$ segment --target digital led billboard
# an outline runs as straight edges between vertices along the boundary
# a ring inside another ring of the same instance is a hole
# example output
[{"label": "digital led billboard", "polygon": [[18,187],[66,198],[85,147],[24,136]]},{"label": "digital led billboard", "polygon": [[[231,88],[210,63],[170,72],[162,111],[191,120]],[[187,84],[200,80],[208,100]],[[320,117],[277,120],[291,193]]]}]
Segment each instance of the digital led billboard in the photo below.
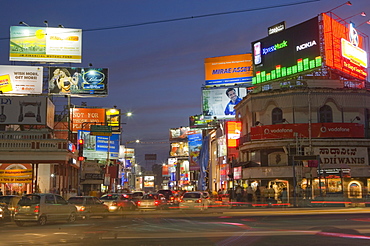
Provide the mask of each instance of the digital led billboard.
[{"label": "digital led billboard", "polygon": [[62,67],[49,67],[49,93],[56,95],[67,95],[65,94],[80,96],[107,96],[108,92],[108,86],[107,88],[108,78],[108,68],[78,68],[70,67],[72,68]]},{"label": "digital led billboard", "polygon": [[205,81],[206,87],[223,85],[225,86],[229,85],[242,84],[246,84],[246,86],[251,86],[251,81],[253,76],[252,65],[252,54],[240,54],[238,55],[234,55],[218,57],[206,58],[205,61]]},{"label": "digital led billboard", "polygon": [[352,77],[364,80],[367,75],[367,64],[368,60],[367,53],[364,49],[364,41],[366,37],[361,35],[354,27],[353,23],[339,22],[326,14],[322,14],[323,21],[324,49],[326,59],[325,64],[329,67],[337,71],[342,72],[350,78]]},{"label": "digital led billboard", "polygon": [[320,53],[319,26],[318,16],[309,20],[284,30],[252,43],[254,70],[254,76],[252,80],[253,84],[267,82],[307,73],[322,66],[322,59]]},{"label": "digital led billboard", "polygon": [[24,61],[47,62],[64,62],[81,63],[82,54],[82,30],[80,29],[61,28],[41,27],[17,26],[12,26],[10,29],[10,52],[9,57],[10,61]]},{"label": "digital led billboard", "polygon": [[42,94],[43,76],[43,67],[27,66],[0,66],[0,92],[3,94]]},{"label": "digital led billboard", "polygon": [[218,119],[235,118],[235,111],[234,107],[242,100],[242,98],[246,96],[247,92],[246,88],[230,87],[219,87],[215,88],[203,88],[202,93],[202,102],[203,114],[205,118],[212,119],[215,117]]}]

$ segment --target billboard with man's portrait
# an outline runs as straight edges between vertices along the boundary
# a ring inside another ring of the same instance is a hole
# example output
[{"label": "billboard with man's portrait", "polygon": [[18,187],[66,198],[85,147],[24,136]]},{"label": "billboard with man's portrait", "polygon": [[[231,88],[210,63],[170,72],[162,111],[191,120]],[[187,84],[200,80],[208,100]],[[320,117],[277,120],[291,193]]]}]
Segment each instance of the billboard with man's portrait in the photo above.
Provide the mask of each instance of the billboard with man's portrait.
[{"label": "billboard with man's portrait", "polygon": [[202,103],[203,114],[205,118],[212,118],[216,117],[219,119],[235,118],[235,111],[234,107],[248,94],[246,88],[230,87],[218,87],[216,88],[203,88],[202,93]]}]

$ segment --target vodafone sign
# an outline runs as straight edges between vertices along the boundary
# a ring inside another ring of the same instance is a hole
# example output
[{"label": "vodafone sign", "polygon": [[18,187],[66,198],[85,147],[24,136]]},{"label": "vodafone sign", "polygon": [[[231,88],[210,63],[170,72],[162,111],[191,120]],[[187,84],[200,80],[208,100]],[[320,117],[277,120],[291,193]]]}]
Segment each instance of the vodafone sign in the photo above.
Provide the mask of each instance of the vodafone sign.
[{"label": "vodafone sign", "polygon": [[[311,126],[311,137],[314,138],[364,138],[364,126],[360,124],[354,123],[312,123]],[[251,140],[266,139],[274,139],[295,138],[295,133],[298,133],[300,137],[309,137],[308,124],[282,124],[263,126],[251,127]]]}]

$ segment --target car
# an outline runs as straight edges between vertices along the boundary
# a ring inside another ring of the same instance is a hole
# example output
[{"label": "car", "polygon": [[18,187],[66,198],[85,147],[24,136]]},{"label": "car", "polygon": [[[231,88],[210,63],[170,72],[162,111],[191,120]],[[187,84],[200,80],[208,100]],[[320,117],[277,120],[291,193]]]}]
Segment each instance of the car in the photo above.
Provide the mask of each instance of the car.
[{"label": "car", "polygon": [[23,196],[19,201],[15,210],[14,220],[17,226],[23,226],[25,222],[36,222],[40,225],[45,225],[49,221],[54,221],[65,220],[71,223],[76,222],[77,211],[76,206],[67,202],[63,197],[57,194],[49,193],[34,193]]},{"label": "car", "polygon": [[0,203],[0,222],[1,224],[6,222],[10,222],[11,220],[11,212],[8,208],[8,205],[5,203]]},{"label": "car", "polygon": [[16,207],[18,202],[21,198],[21,196],[15,195],[6,195],[4,196],[0,196],[0,203],[5,203],[7,206],[7,208],[11,214],[11,216],[14,216],[14,211]]},{"label": "car", "polygon": [[100,201],[101,200],[108,206],[109,210],[109,212],[119,212],[125,210],[135,210],[136,206],[135,202],[131,199],[129,195],[124,193],[109,193],[100,197]]},{"label": "car", "polygon": [[135,191],[131,193],[127,193],[127,194],[130,198],[135,204],[136,208],[137,207],[137,203],[140,199],[141,200],[145,193],[142,191]]},{"label": "car", "polygon": [[138,209],[142,211],[144,210],[151,209],[156,209],[160,210],[164,209],[167,204],[167,200],[162,193],[149,193],[145,195],[144,195],[142,199],[138,201],[137,206]]},{"label": "car", "polygon": [[178,204],[177,194],[173,191],[172,190],[168,190],[162,189],[163,190],[158,190],[157,193],[160,193],[164,195],[168,202],[168,203],[173,204]]},{"label": "car", "polygon": [[73,196],[68,199],[68,202],[75,205],[77,209],[77,213],[78,217],[84,219],[88,219],[92,216],[100,216],[104,218],[108,216],[109,210],[108,205],[104,204],[104,202],[93,196]]},{"label": "car", "polygon": [[195,191],[191,192],[185,192],[181,198],[179,206],[180,210],[191,209],[198,209],[202,211],[208,209],[209,202],[203,192],[199,191]]}]

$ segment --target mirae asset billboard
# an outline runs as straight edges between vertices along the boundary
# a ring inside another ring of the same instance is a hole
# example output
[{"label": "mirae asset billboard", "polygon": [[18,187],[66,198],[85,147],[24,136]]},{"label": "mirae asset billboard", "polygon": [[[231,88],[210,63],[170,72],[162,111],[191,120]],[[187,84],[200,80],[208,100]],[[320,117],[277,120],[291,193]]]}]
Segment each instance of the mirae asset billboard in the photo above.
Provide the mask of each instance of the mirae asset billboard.
[{"label": "mirae asset billboard", "polygon": [[240,54],[238,55],[234,55],[218,57],[206,58],[205,61],[205,83],[206,87],[217,86],[223,85],[223,86],[239,84],[248,84],[250,87],[253,75],[252,66],[252,54]]}]

